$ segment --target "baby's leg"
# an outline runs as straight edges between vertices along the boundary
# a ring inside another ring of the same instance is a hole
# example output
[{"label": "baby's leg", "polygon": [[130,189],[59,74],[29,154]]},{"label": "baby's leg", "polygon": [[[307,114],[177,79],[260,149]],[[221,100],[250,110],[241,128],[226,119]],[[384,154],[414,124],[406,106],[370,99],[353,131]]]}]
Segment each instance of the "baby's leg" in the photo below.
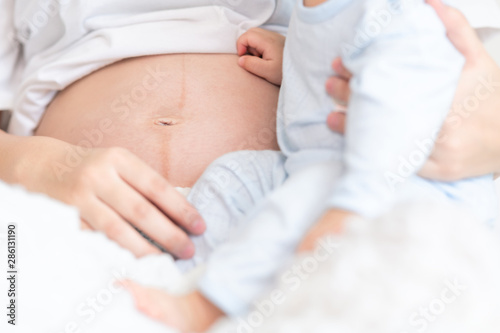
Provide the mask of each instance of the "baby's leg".
[{"label": "baby's leg", "polygon": [[[185,271],[205,261],[213,250],[228,239],[233,234],[248,220],[243,218],[258,205],[268,194],[285,181],[286,175],[284,164],[285,160],[281,152],[271,151],[243,151],[225,155],[214,162],[206,171],[195,185],[188,197],[204,218],[207,223],[207,230],[204,235],[193,238],[196,248],[195,257],[191,260],[177,260],[178,267]],[[134,297],[138,309],[151,317],[171,326],[187,331],[203,331],[217,318],[224,314],[202,295],[198,292],[180,296],[173,295],[161,290],[141,286],[129,281],[126,285]]]},{"label": "baby's leg", "polygon": [[133,296],[137,309],[152,318],[170,327],[176,328],[182,332],[204,332],[211,326],[216,319],[222,317],[223,313],[219,309],[214,306],[199,293],[193,293],[186,295],[175,295],[168,293],[161,289],[145,287],[131,281],[123,281],[122,283]]},{"label": "baby's leg", "polygon": [[227,314],[234,315],[245,313],[252,301],[266,291],[273,283],[277,273],[287,265],[305,234],[325,210],[325,198],[329,195],[335,181],[339,178],[341,171],[340,163],[332,162],[319,164],[309,167],[290,176],[283,185],[274,192],[255,210],[245,218],[246,224],[238,235],[215,250],[208,262],[206,271],[199,283],[200,292],[209,300]]},{"label": "baby's leg", "polygon": [[[216,249],[207,263],[207,269],[199,283],[200,290],[180,297],[135,285],[130,288],[141,311],[172,326],[189,331],[203,331],[223,314],[234,315],[242,314],[251,306],[251,302],[263,293],[273,284],[276,273],[292,259],[296,248],[306,232],[322,214],[325,208],[325,200],[341,171],[340,163],[332,163],[319,164],[305,169],[293,175],[250,213],[240,223],[243,227],[238,230],[238,234]],[[226,202],[224,199],[217,202]]]},{"label": "baby's leg", "polygon": [[195,185],[187,198],[197,209],[207,223],[207,230],[203,235],[192,238],[196,248],[195,257],[189,260],[177,260],[178,267],[183,271],[187,271],[206,261],[215,248],[226,241],[246,221],[242,218],[265,198],[267,194],[283,183],[286,177],[286,173],[284,169],[284,157],[281,152],[271,151],[239,151],[222,156],[210,165]]}]

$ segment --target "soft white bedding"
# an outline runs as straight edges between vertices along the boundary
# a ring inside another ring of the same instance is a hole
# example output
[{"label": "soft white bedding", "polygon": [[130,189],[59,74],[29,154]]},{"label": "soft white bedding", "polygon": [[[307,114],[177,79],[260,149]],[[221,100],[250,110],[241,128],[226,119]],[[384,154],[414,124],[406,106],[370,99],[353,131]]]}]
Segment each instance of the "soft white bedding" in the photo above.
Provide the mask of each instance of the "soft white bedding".
[{"label": "soft white bedding", "polygon": [[310,254],[297,258],[295,265],[302,268],[302,277],[296,272],[297,284],[291,283],[290,274],[285,272],[275,288],[283,293],[278,302],[273,301],[273,294],[257,301],[255,309],[244,318],[232,322],[224,321],[210,333],[228,332],[288,333],[292,332],[383,333],[452,333],[495,333],[500,331],[500,284],[500,241],[490,230],[456,208],[439,206],[431,203],[401,205],[384,217],[371,221],[353,220],[341,236],[333,239],[337,249],[325,260],[313,260],[321,258]]},{"label": "soft white bedding", "polygon": [[[100,234],[80,231],[78,227],[79,221],[76,210],[49,199],[41,195],[27,194],[20,188],[10,188],[0,183],[0,273],[0,301],[2,305],[0,331],[30,333],[34,332],[45,333],[87,332],[97,333],[122,332],[167,332],[171,331],[145,317],[136,311],[131,298],[125,290],[118,290],[112,283],[117,279],[128,277],[146,284],[170,289],[182,282],[181,276],[170,257],[166,255],[148,257],[140,260],[135,259],[129,252],[118,247]],[[18,237],[17,244],[18,286],[18,320],[15,328],[6,324],[5,307],[7,285],[5,277],[7,260],[5,240],[6,225],[13,222],[17,223]]]},{"label": "soft white bedding", "polygon": [[[313,271],[296,292],[287,293],[287,302],[276,307],[272,317],[256,327],[250,326],[251,331],[268,332],[304,332],[313,324],[315,332],[353,332],[350,321],[379,328],[371,332],[388,332],[383,324],[374,324],[379,318],[389,315],[393,318],[404,309],[412,309],[423,301],[428,302],[433,293],[441,287],[436,281],[443,282],[447,271],[441,268],[447,262],[452,263],[450,272],[464,273],[464,279],[479,292],[477,298],[472,293],[461,298],[468,306],[459,303],[473,319],[488,322],[478,311],[472,311],[488,290],[488,295],[500,295],[499,285],[493,282],[500,280],[500,243],[480,225],[460,212],[456,207],[433,207],[416,205],[398,209],[392,214],[376,222],[380,232],[366,224],[361,223],[351,230],[340,252]],[[5,240],[8,223],[17,223],[18,291],[17,326],[7,325],[3,308],[0,332],[51,333],[172,332],[137,312],[128,293],[111,284],[116,280],[127,277],[145,284],[179,292],[189,287],[192,281],[181,276],[168,255],[152,256],[138,260],[99,234],[79,231],[77,211],[41,195],[29,194],[19,188],[13,188],[0,183],[0,303],[5,305],[7,285],[5,276],[7,261]],[[223,321],[215,332],[239,331],[247,332],[249,327],[241,328],[241,320],[234,323]],[[406,278],[410,278],[409,285],[421,283],[423,294],[409,293],[410,297],[403,297]],[[491,321],[490,326],[469,331],[456,328],[455,333],[476,331],[489,332],[500,327],[498,322]],[[499,297],[491,297],[493,309],[500,312]],[[468,318],[446,310],[449,320]],[[428,332],[438,332],[439,325],[430,325]],[[352,288],[354,280],[361,284],[364,289]],[[376,276],[371,273],[374,267],[383,267]],[[393,258],[385,258],[386,253],[400,253]],[[408,262],[398,268],[406,257],[417,263]],[[397,305],[398,313],[391,313],[395,301]],[[286,291],[287,285],[282,282],[280,287]],[[460,239],[468,245],[461,247]],[[441,324],[447,324],[443,318]]]}]

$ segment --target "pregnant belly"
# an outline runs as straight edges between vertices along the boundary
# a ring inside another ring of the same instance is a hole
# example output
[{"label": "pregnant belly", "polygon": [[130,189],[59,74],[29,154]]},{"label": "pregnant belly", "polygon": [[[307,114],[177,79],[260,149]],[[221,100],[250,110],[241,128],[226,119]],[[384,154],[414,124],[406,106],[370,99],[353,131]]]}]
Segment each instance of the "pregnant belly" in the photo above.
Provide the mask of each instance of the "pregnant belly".
[{"label": "pregnant belly", "polygon": [[209,164],[218,157],[226,153],[238,150],[251,150],[278,149],[275,130],[277,101],[279,88],[241,69],[237,64],[237,56],[218,54],[184,54],[152,56],[128,59],[106,67],[78,81],[59,93],[47,109],[35,135],[50,136],[76,145],[98,147],[123,147],[130,150],[162,174],[175,186],[191,187]]}]

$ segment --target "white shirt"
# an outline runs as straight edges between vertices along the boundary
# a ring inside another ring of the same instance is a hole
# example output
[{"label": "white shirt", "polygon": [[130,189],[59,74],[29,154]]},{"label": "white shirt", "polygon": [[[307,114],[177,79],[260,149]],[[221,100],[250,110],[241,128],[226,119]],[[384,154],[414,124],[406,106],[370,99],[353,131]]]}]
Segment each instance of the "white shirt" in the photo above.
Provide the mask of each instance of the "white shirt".
[{"label": "white shirt", "polygon": [[246,1],[224,0],[149,0],[133,1],[109,0],[0,0],[0,110],[14,110],[8,131],[17,135],[30,135],[40,120],[46,107],[58,92],[77,80],[109,64],[125,58],[147,55],[175,53],[236,53],[236,40],[246,29],[263,25],[268,29],[285,34],[294,0],[258,0]]}]

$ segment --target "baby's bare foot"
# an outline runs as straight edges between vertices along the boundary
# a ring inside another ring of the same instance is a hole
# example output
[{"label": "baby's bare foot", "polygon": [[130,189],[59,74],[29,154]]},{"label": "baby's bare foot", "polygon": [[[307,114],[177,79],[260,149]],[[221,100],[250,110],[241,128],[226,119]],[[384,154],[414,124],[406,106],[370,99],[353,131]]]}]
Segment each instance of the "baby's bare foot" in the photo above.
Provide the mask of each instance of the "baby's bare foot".
[{"label": "baby's bare foot", "polygon": [[184,332],[205,332],[216,320],[224,315],[221,311],[198,292],[194,292],[184,296],[175,296],[158,289],[145,287],[131,281],[126,281],[121,283],[129,290],[135,300],[136,306],[139,310],[148,316],[165,324],[168,326],[176,328]]}]

